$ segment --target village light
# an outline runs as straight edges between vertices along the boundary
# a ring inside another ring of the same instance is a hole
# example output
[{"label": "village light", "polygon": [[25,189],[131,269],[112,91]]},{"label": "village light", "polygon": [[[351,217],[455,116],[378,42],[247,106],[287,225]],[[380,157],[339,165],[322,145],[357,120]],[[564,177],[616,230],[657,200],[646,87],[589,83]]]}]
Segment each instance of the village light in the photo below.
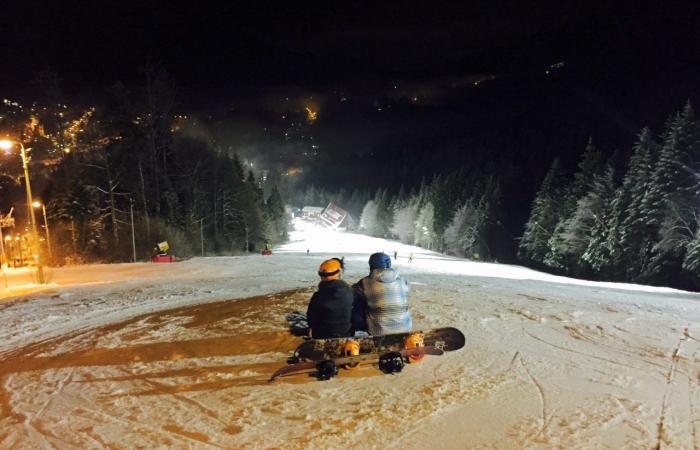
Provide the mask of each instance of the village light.
[{"label": "village light", "polygon": [[31,205],[35,208],[42,208],[44,223],[46,238],[49,262],[53,261],[51,244],[50,237],[49,227],[47,219],[46,207],[42,202],[34,201]]},{"label": "village light", "polygon": [[36,225],[36,221],[32,204],[33,204],[28,167],[28,159],[26,154],[26,150],[22,142],[9,139],[2,139],[0,142],[0,149],[4,150],[8,155],[14,146],[19,146],[22,159],[25,181],[27,201],[27,211],[31,222],[32,228],[33,252],[36,258],[37,270],[37,280],[39,284],[43,284],[45,282],[40,251],[39,248],[39,240]]},{"label": "village light", "polygon": [[9,140],[3,139],[4,140],[0,140],[0,149],[4,150],[6,154],[9,154],[12,149],[14,146],[14,142]]}]

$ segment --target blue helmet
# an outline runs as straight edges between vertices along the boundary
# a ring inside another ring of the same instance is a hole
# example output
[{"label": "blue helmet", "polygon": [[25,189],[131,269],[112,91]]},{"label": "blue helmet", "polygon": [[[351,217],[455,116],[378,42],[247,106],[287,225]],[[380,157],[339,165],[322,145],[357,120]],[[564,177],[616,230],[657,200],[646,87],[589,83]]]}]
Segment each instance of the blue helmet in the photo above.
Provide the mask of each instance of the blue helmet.
[{"label": "blue helmet", "polygon": [[391,268],[391,259],[388,255],[384,253],[379,252],[371,255],[369,259],[370,270],[387,268]]}]

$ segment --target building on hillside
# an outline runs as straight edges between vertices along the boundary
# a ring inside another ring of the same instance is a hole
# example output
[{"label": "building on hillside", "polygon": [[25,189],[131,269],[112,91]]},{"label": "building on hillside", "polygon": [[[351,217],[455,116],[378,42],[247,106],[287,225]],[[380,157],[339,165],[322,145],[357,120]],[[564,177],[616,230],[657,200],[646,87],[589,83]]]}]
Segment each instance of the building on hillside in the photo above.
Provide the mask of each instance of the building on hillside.
[{"label": "building on hillside", "polygon": [[347,211],[330,202],[320,216],[321,222],[328,227],[335,229],[344,228],[348,228],[352,222],[352,218]]},{"label": "building on hillside", "polygon": [[301,216],[302,218],[313,219],[319,219],[324,210],[324,208],[322,207],[304,206],[301,211]]}]

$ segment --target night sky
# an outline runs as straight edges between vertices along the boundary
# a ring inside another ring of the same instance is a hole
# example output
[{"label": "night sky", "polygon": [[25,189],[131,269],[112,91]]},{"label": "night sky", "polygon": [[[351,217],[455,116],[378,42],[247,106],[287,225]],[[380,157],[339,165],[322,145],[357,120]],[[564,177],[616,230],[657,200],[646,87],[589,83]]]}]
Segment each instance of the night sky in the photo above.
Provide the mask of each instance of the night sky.
[{"label": "night sky", "polygon": [[[59,76],[69,99],[86,104],[97,101],[117,80],[130,87],[144,84],[143,67],[156,65],[168,71],[178,88],[180,110],[199,119],[196,132],[214,136],[222,146],[271,166],[310,165],[308,182],[319,182],[334,188],[356,182],[355,168],[366,166],[369,187],[416,183],[420,178],[460,163],[487,164],[462,155],[479,148],[487,154],[523,163],[523,196],[532,194],[553,156],[560,155],[571,169],[590,136],[609,154],[616,150],[629,151],[640,128],[646,125],[660,131],[666,118],[689,100],[700,102],[700,2],[571,2],[541,1],[405,2],[219,2],[16,2],[5,7],[2,25],[2,60],[7,63],[0,73],[2,96],[31,102],[41,95],[34,81],[38,72],[50,70]],[[368,156],[418,158],[427,150],[444,154],[444,167],[431,161],[407,180],[372,173]],[[290,120],[308,107],[315,109],[319,119],[311,126],[290,128]],[[299,156],[312,151],[319,156],[310,162]]]},{"label": "night sky", "polygon": [[272,3],[143,1],[139,2],[17,2],[4,8],[2,60],[11,63],[0,75],[2,89],[27,89],[27,75],[48,68],[58,73],[74,91],[107,86],[117,81],[134,82],[148,61],[158,62],[171,72],[191,102],[213,102],[258,94],[274,88],[295,86],[308,89],[326,89],[349,83],[363,85],[401,80],[429,80],[484,73],[511,74],[542,71],[546,65],[562,61],[582,76],[597,76],[602,80],[623,76],[666,82],[655,87],[663,91],[693,87],[673,85],[672,81],[689,83],[698,70],[699,35],[697,31],[698,2],[566,2],[545,0],[534,2],[418,2],[337,2],[305,3],[303,7],[293,2]]}]

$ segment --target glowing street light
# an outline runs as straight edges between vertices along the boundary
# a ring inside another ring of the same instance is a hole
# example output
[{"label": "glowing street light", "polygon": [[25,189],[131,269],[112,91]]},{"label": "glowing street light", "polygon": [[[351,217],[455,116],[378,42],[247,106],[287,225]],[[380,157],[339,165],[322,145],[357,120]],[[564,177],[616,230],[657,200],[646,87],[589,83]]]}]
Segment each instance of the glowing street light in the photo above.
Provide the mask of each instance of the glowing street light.
[{"label": "glowing street light", "polygon": [[38,244],[38,236],[34,211],[32,204],[33,203],[29,176],[28,167],[28,159],[26,154],[26,150],[22,142],[9,139],[2,139],[0,142],[0,149],[4,150],[6,154],[9,154],[13,147],[19,146],[23,164],[27,199],[27,210],[31,221],[33,237],[33,244],[34,254],[36,255],[37,273],[37,280],[39,284],[43,284],[45,282],[39,245]]},{"label": "glowing street light", "polygon": [[51,244],[50,237],[49,227],[47,219],[46,207],[42,202],[34,201],[31,205],[35,208],[42,208],[47,245],[49,261],[49,265],[53,261]]}]

